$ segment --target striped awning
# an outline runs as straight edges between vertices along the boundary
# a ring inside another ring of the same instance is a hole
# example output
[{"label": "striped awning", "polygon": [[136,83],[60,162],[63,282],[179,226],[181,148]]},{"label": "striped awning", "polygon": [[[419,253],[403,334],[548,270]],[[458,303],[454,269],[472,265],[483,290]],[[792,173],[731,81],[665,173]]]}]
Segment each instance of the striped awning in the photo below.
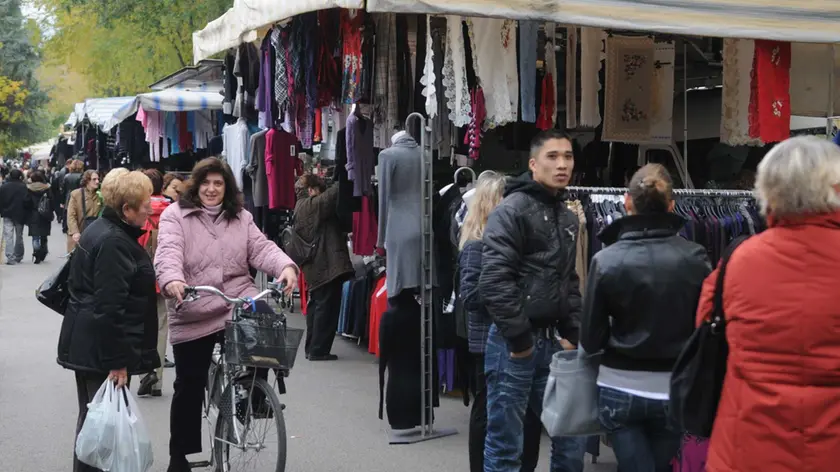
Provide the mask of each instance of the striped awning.
[{"label": "striped awning", "polygon": [[84,109],[85,115],[93,125],[101,126],[105,123],[119,110],[123,107],[135,100],[135,97],[115,97],[111,98],[105,98],[87,99],[84,103]]},{"label": "striped awning", "polygon": [[795,42],[840,43],[840,0],[576,0],[367,0],[367,11],[378,12],[418,13],[490,17],[523,20],[553,21],[562,24],[599,27],[609,29],[633,30],[699,36],[766,39]]},{"label": "striped awning", "polygon": [[101,126],[104,131],[108,131],[138,111],[140,105],[146,110],[152,110],[174,112],[182,111],[213,110],[218,110],[222,108],[223,97],[219,90],[209,89],[211,91],[195,91],[173,88],[164,90],[140,94],[114,112]]}]

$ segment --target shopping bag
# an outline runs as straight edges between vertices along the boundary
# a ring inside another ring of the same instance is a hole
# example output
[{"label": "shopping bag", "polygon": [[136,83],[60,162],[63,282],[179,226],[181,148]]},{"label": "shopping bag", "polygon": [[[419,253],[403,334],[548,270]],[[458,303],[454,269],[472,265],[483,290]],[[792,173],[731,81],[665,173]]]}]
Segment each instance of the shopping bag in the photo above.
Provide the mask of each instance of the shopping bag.
[{"label": "shopping bag", "polygon": [[119,402],[113,381],[107,379],[97,392],[91,402],[87,405],[88,411],[82,427],[76,439],[75,451],[78,459],[83,463],[104,471],[112,470],[114,455],[117,439],[117,425],[119,421]]},{"label": "shopping bag", "polygon": [[566,436],[587,436],[603,433],[599,419],[597,378],[600,361],[600,354],[588,354],[581,349],[576,350],[560,351],[554,354],[550,366],[550,371],[544,396],[541,420],[547,431],[551,437]]},{"label": "shopping bag", "polygon": [[153,466],[153,455],[152,446],[147,429],[141,415],[135,399],[127,387],[122,387],[117,390],[119,413],[116,432],[116,446],[111,470],[115,472],[147,472]]}]

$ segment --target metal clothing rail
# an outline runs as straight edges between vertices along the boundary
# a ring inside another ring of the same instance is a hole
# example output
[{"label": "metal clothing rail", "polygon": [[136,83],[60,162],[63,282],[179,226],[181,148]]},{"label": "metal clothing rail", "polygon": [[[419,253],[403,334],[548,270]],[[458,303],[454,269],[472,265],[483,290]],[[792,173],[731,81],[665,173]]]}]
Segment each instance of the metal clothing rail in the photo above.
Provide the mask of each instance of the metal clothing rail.
[{"label": "metal clothing rail", "polygon": [[[712,189],[673,189],[674,196],[683,197],[714,197],[737,198],[754,198],[754,194],[750,191],[740,190]],[[571,186],[566,188],[567,191],[582,194],[605,195],[622,195],[628,192],[629,188],[607,187],[579,187]]]}]

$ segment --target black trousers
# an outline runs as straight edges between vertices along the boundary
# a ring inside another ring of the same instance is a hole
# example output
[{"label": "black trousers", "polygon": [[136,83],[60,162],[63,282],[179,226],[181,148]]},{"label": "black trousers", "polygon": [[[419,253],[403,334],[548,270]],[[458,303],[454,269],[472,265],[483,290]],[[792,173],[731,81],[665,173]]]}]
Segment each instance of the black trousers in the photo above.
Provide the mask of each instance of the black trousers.
[{"label": "black trousers", "polygon": [[337,332],[341,306],[342,288],[342,279],[336,279],[314,290],[310,290],[306,318],[305,354],[312,356],[322,356],[329,355]]},{"label": "black trousers", "polygon": [[[88,409],[87,406],[93,399],[95,395],[107,378],[109,374],[92,372],[81,372],[77,371],[75,374],[77,391],[77,396],[79,411],[77,422],[75,438],[77,437],[85,421]],[[102,472],[98,469],[90,466],[79,461],[75,454],[75,441],[74,439],[73,472]]]},{"label": "black trousers", "polygon": [[170,457],[174,459],[183,459],[184,456],[202,451],[202,408],[205,395],[205,389],[208,379],[208,370],[210,365],[215,344],[221,340],[223,333],[216,333],[191,341],[173,345],[176,376],[170,414],[170,441],[169,445]]},{"label": "black trousers", "polygon": [[[487,424],[487,395],[486,380],[484,372],[484,354],[472,354],[474,363],[475,387],[475,394],[469,420],[469,459],[471,472],[484,472],[484,453]],[[531,409],[527,409],[526,416],[524,420],[524,442],[520,472],[534,472],[538,464],[542,426],[541,421]]]}]

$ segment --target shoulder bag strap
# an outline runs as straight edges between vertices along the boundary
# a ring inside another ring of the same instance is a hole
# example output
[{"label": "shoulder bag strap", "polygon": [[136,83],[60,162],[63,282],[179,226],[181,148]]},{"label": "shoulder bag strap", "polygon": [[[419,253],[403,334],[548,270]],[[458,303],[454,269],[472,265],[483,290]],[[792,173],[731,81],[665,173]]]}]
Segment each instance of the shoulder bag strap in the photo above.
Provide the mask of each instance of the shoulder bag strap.
[{"label": "shoulder bag strap", "polygon": [[724,250],[721,261],[718,268],[718,274],[714,296],[714,301],[712,319],[712,323],[713,327],[721,327],[725,323],[726,319],[723,307],[723,291],[726,269],[729,261],[735,249],[741,244],[749,238],[746,236],[742,236],[733,240]]},{"label": "shoulder bag strap", "polygon": [[82,215],[80,227],[80,231],[85,229],[84,228],[85,222],[87,217],[86,210],[86,200],[85,189],[82,188],[80,191],[81,202],[82,208]]}]

